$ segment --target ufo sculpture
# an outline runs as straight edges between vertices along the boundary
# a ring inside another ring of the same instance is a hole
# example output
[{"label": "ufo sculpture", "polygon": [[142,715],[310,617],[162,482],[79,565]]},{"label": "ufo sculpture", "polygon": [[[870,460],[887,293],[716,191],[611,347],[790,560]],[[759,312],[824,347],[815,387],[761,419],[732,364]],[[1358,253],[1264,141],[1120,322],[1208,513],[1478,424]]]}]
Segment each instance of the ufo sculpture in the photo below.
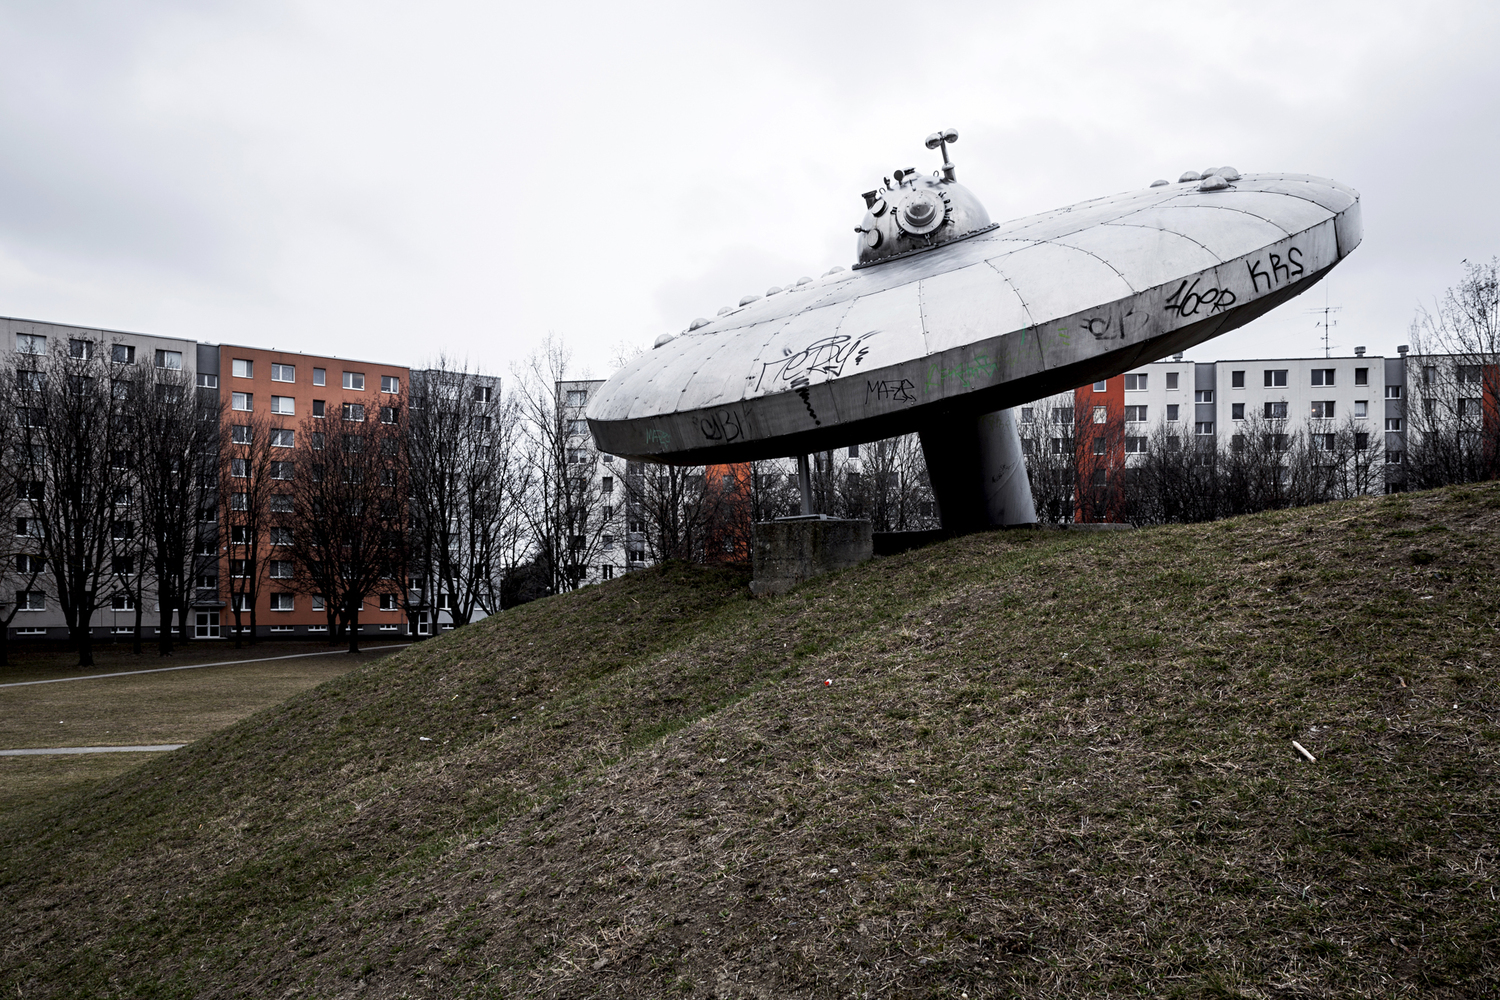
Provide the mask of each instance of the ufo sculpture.
[{"label": "ufo sculpture", "polygon": [[791,456],[817,451],[918,432],[945,529],[963,531],[1036,520],[1011,407],[1111,376],[1196,345],[1243,325],[1312,286],[1360,243],[1362,228],[1358,192],[1335,181],[1297,174],[1242,174],[1226,166],[997,225],[957,176],[947,151],[958,135],[951,130],[928,137],[927,148],[942,151],[943,167],[930,176],[900,169],[864,196],[866,212],[857,232],[858,263],[750,297],[671,336],[606,380],[586,411],[597,448],[631,458],[669,464],[727,463]]}]

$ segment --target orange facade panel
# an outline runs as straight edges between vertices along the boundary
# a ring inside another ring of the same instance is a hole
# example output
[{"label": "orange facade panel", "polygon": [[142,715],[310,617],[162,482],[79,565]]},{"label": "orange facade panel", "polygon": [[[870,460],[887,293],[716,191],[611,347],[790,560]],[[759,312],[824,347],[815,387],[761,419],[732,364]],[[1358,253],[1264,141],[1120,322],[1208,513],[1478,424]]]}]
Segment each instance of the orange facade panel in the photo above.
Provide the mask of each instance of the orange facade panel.
[{"label": "orange facade panel", "polygon": [[[249,448],[269,449],[273,460],[294,461],[296,450],[310,446],[303,432],[307,426],[323,420],[335,429],[349,406],[404,406],[411,370],[402,366],[232,345],[220,346],[220,395],[223,405],[226,440],[233,440],[235,429],[263,423],[270,432],[267,440],[252,440]],[[283,536],[273,538],[270,526],[260,534],[257,546],[258,564],[252,568],[245,561],[249,546],[226,525],[221,540],[221,578],[230,603],[234,598],[234,573],[257,573],[255,613],[257,628],[304,630],[327,625],[326,611],[313,609],[314,596],[296,587],[294,560]],[[361,625],[396,626],[398,631],[404,620],[394,584],[388,595],[373,594],[360,613]],[[226,630],[235,624],[231,604],[222,615]],[[249,625],[248,609],[241,614],[242,625]]]}]

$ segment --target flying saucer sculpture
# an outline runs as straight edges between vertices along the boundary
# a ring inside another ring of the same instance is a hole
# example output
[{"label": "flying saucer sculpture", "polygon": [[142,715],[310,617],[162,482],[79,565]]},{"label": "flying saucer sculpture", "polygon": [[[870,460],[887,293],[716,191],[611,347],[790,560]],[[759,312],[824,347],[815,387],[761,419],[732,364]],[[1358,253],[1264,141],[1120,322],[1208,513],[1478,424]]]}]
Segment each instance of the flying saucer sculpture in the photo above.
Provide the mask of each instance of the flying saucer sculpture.
[{"label": "flying saucer sculpture", "polygon": [[858,264],[746,299],[670,337],[608,379],[587,409],[590,428],[599,449],[637,459],[675,464],[723,463],[796,455],[912,432],[919,432],[945,526],[960,529],[1033,520],[1016,431],[1006,408],[1108,377],[1198,344],[1243,325],[1312,286],[1361,242],[1359,193],[1335,181],[1297,174],[1244,174],[1226,167],[1000,224],[992,224],[983,206],[956,178],[946,147],[958,138],[952,130],[929,137],[926,145],[943,153],[943,168],[929,177],[901,169],[864,197],[867,210],[858,232]]}]

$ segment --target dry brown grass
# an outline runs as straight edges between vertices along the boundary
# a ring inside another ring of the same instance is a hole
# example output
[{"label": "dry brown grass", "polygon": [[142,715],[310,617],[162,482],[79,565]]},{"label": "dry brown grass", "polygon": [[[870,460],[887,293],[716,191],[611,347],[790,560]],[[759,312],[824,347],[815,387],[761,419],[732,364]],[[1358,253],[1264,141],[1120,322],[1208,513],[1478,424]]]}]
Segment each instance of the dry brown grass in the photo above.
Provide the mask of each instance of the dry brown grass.
[{"label": "dry brown grass", "polygon": [[[1497,977],[1497,629],[1500,625],[1500,487],[1494,484],[1192,526],[1096,536],[1000,534],[959,539],[815,582],[779,600],[748,602],[732,575],[674,568],[530,606],[349,674],[58,806],[0,827],[0,892],[9,913],[0,985],[27,995],[509,997],[1488,996]],[[1290,747],[1295,738],[1320,758],[1310,765]]]}]

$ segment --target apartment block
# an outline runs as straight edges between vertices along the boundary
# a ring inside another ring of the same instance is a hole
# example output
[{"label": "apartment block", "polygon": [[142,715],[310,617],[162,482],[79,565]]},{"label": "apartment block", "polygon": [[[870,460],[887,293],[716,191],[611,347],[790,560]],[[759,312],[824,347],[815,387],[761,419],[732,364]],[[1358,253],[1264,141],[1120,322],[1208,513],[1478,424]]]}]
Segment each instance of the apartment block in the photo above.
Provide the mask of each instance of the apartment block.
[{"label": "apartment block", "polygon": [[[216,393],[217,352],[193,340],[0,316],[0,345],[23,386],[31,373],[42,373],[48,357],[58,353],[72,359],[97,361],[113,385],[123,385],[138,374],[153,368],[183,373],[204,392]],[[20,606],[9,628],[11,637],[65,639],[69,632],[55,592],[45,575],[26,593],[5,593],[0,600],[16,600]],[[137,610],[130,589],[122,586],[91,619],[91,631],[97,638],[133,633]],[[157,635],[159,621],[154,582],[147,576],[139,586],[144,604],[144,630],[148,639]],[[40,558],[40,547],[23,540],[31,530],[22,512],[16,525],[18,559]],[[114,531],[124,533],[136,529],[129,505],[123,503],[116,513]],[[145,567],[131,567],[134,572],[145,573]],[[204,605],[211,612],[211,600]]]}]

